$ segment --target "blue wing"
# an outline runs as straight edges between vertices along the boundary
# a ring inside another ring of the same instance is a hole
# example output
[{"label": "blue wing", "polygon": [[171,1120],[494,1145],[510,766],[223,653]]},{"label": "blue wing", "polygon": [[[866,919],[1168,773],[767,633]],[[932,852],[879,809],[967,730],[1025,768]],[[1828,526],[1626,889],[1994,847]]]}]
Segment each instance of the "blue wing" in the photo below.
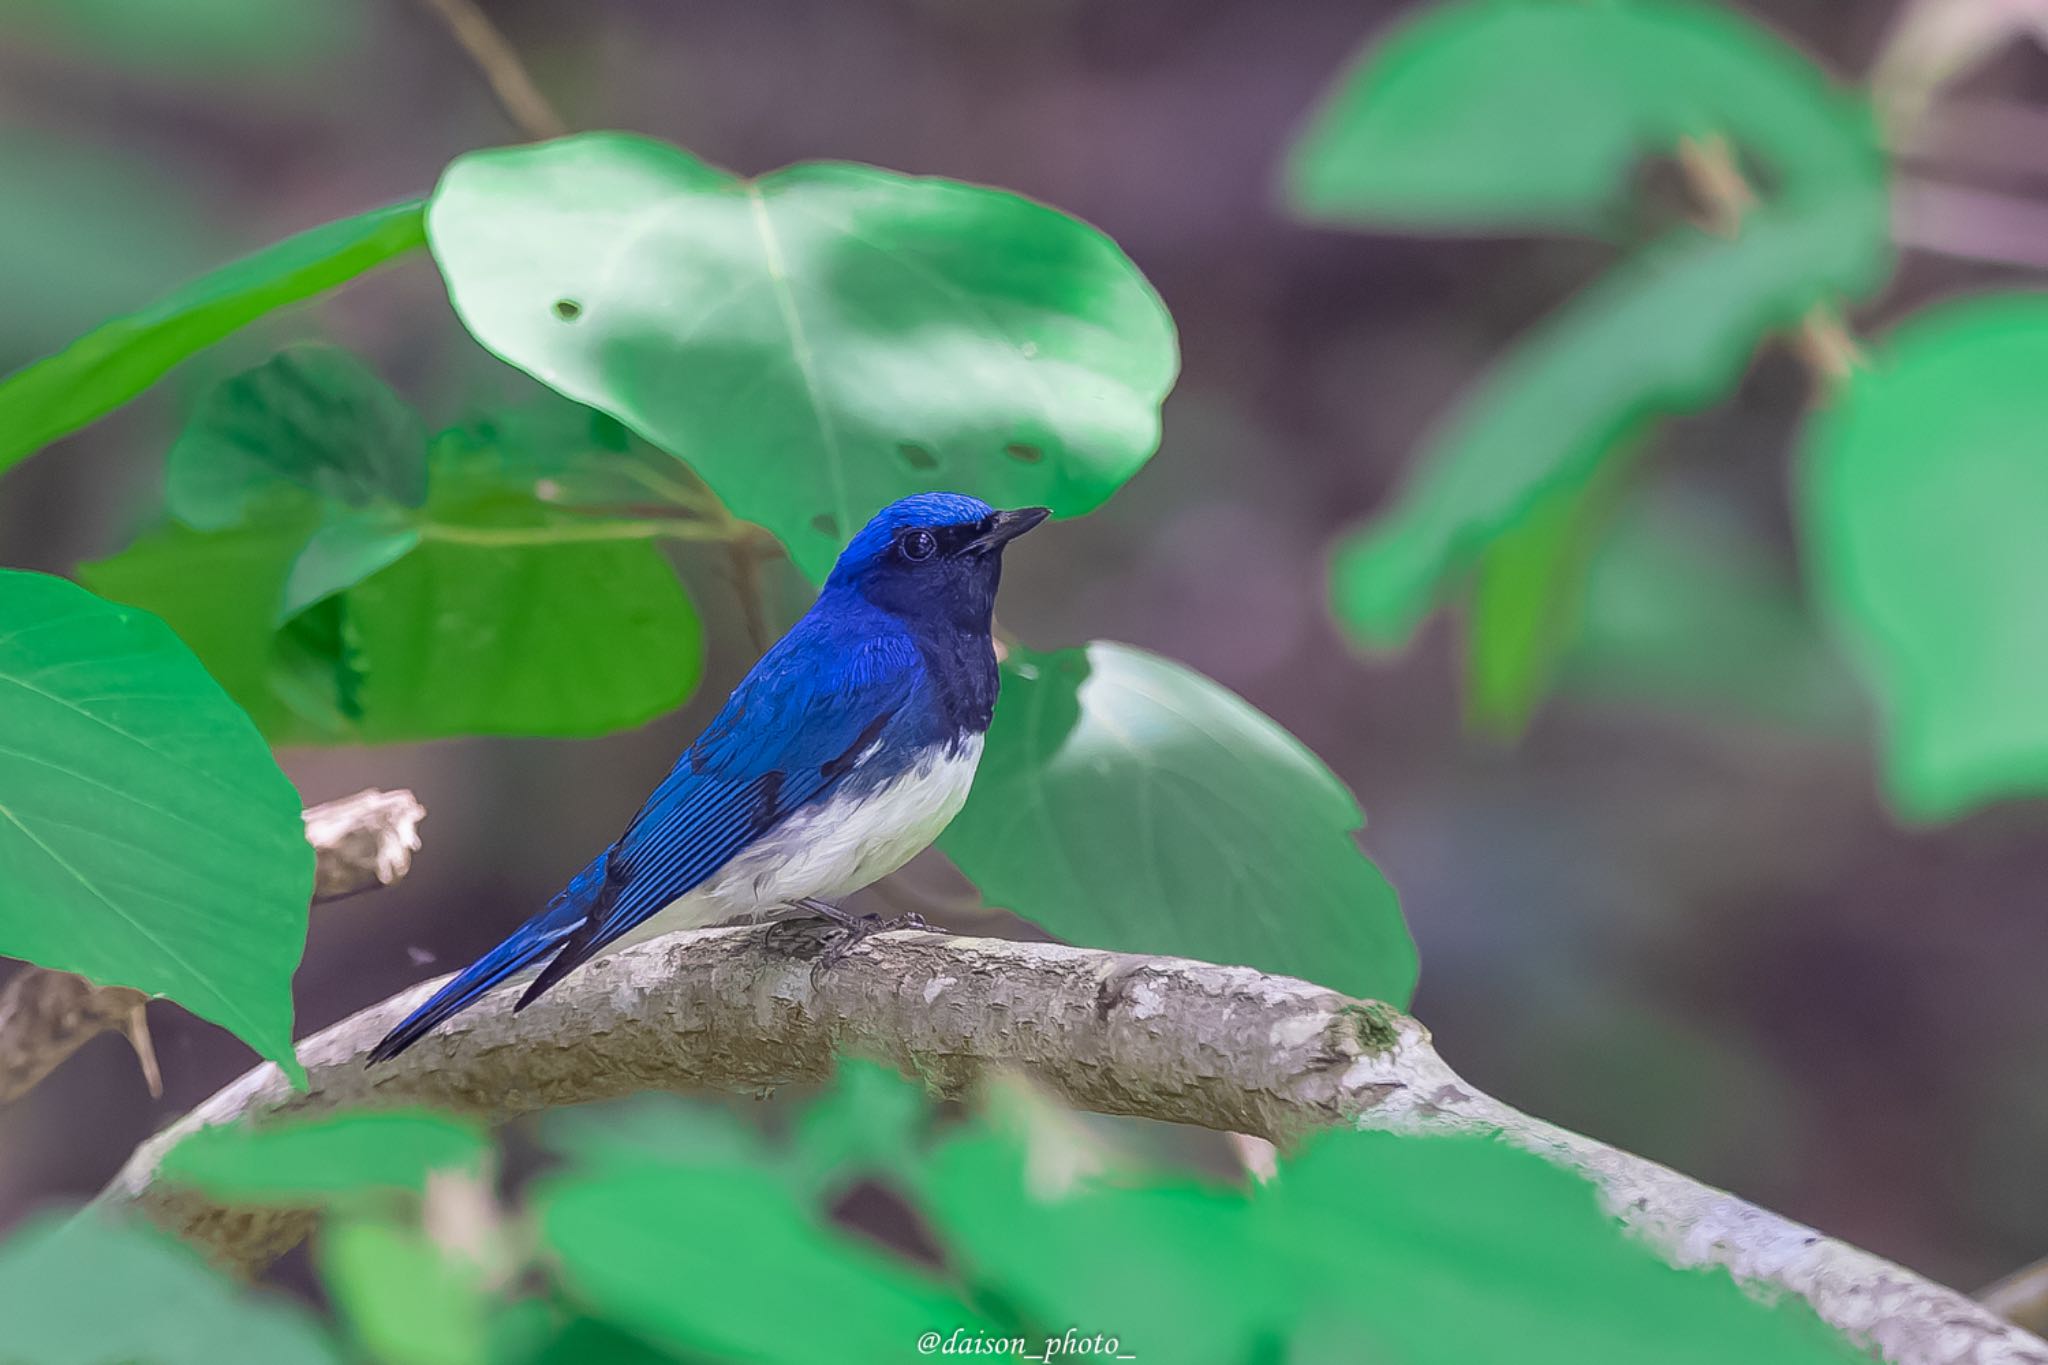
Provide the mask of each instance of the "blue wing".
[{"label": "blue wing", "polygon": [[399,1024],[368,1056],[373,1063],[396,1055],[444,1020],[543,958],[553,957],[514,1007],[521,1009],[571,971],[715,873],[725,862],[798,809],[830,796],[852,773],[860,756],[877,743],[921,736],[930,693],[916,646],[897,631],[854,630],[816,614],[807,617],[755,665],[708,728],[681,758],[614,844],[582,871],[550,904]]}]

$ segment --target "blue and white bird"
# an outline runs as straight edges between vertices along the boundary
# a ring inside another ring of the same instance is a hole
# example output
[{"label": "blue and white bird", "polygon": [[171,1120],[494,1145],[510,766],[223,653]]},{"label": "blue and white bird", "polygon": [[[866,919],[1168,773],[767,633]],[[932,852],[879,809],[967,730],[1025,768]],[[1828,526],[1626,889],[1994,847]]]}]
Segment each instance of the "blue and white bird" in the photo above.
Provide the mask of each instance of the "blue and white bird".
[{"label": "blue and white bird", "polygon": [[846,547],[812,608],[759,660],[618,838],[514,934],[460,973],[389,1033],[368,1056],[373,1063],[394,1057],[495,987],[540,967],[514,1009],[523,1008],[577,967],[612,948],[662,932],[760,916],[794,906],[856,928],[831,902],[897,869],[936,838],[967,799],[999,687],[990,623],[1004,546],[1046,518],[1048,509],[997,510],[972,496],[928,492],[896,501],[876,515]]}]

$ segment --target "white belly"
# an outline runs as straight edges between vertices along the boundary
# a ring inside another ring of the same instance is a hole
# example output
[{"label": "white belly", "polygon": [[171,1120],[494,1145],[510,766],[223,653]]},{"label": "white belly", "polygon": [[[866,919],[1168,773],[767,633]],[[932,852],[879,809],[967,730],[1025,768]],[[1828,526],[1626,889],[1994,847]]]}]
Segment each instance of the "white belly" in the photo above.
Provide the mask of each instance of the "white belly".
[{"label": "white belly", "polygon": [[792,815],[770,833],[731,859],[699,888],[665,908],[619,945],[676,930],[762,914],[806,898],[832,899],[853,893],[899,868],[932,843],[956,815],[968,796],[983,747],[983,736],[973,735],[890,781],[854,798],[842,794]]}]

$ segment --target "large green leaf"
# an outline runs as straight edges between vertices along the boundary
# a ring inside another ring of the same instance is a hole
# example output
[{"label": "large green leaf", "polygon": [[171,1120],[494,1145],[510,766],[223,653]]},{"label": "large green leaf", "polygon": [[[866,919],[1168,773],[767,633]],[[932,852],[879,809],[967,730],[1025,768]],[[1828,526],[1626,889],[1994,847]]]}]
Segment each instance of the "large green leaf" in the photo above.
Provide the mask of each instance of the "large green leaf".
[{"label": "large green leaf", "polygon": [[1699,409],[1719,399],[1737,381],[1761,337],[1793,323],[1817,302],[1837,294],[1860,296],[1877,286],[1890,267],[1880,208],[1853,196],[1814,205],[1775,206],[1752,213],[1734,239],[1687,230],[1614,269],[1523,339],[1429,441],[1390,508],[1340,545],[1332,572],[1336,614],[1362,644],[1386,648],[1404,643],[1438,599],[1445,580],[1470,567],[1487,544],[1522,521],[1542,498],[1585,486],[1639,424],[1656,416]]},{"label": "large green leaf", "polygon": [[108,1222],[88,1212],[76,1218],[44,1217],[14,1231],[0,1250],[0,1356],[13,1365],[213,1365],[226,1361],[259,1361],[266,1365],[334,1365],[337,1355],[303,1307],[284,1297],[242,1290],[203,1263],[193,1251],[156,1229]]},{"label": "large green leaf", "polygon": [[624,134],[594,134],[460,157],[447,171],[428,208],[428,235],[459,315],[483,345],[571,397],[611,413],[691,465],[736,514],[770,528],[812,576],[822,576],[845,541],[881,504],[918,489],[955,488],[1004,504],[1045,504],[1066,515],[1088,512],[1137,471],[1158,444],[1159,406],[1178,368],[1173,326],[1160,301],[1130,261],[1100,232],[1042,205],[993,189],[846,164],[804,163],[749,181],[730,176],[667,144]]},{"label": "large green leaf", "polygon": [[422,205],[411,201],[302,232],[192,282],[152,306],[99,327],[59,353],[0,379],[0,471],[138,395],[178,362],[268,312],[333,287],[422,244]]},{"label": "large green leaf", "polygon": [[1068,941],[1118,950],[1178,954],[1299,976],[1353,994],[1405,1005],[1416,981],[1416,959],[1394,891],[1354,841],[1363,816],[1346,788],[1293,737],[1235,695],[1178,664],[1127,646],[1097,641],[1083,649],[1012,655],[973,792],[940,844],[991,901],[1014,910]]},{"label": "large green leaf", "polygon": [[2004,294],[1948,304],[1917,314],[1888,338],[1835,402],[1816,412],[1803,439],[1799,504],[1803,542],[1815,589],[1877,697],[1882,712],[1884,779],[1893,804],[1909,819],[1945,819],[1997,797],[2048,791],[2048,713],[2041,682],[2048,674],[2048,615],[2041,602],[2048,575],[2048,294]]},{"label": "large green leaf", "polygon": [[392,1110],[303,1117],[259,1128],[238,1124],[202,1128],[181,1141],[165,1155],[159,1175],[168,1182],[195,1186],[219,1201],[236,1203],[279,1202],[292,1204],[367,1191],[423,1191],[428,1174],[439,1170],[477,1170],[487,1149],[484,1136],[475,1124],[450,1116],[423,1111]]},{"label": "large green leaf", "polygon": [[291,1044],[291,979],[303,950],[315,864],[300,818],[300,799],[252,725],[165,624],[144,612],[115,606],[62,579],[0,570],[0,953],[166,997],[228,1029],[302,1080]]},{"label": "large green leaf", "polygon": [[1762,159],[1773,180],[1805,192],[1829,182],[1867,183],[1880,172],[1868,107],[1835,88],[1811,63],[1759,26],[1723,7],[1667,2],[1574,4],[1543,0],[1465,0],[1425,7],[1365,51],[1328,97],[1289,156],[1287,190],[1297,212],[1323,221],[1446,229],[1555,228],[1598,231],[1618,225],[1636,167],[1647,156],[1670,154],[1685,136],[1727,135]]},{"label": "large green leaf", "polygon": [[[627,1162],[553,1183],[540,1198],[539,1225],[572,1293],[607,1319],[663,1344],[708,1356],[806,1365],[823,1360],[879,1361],[905,1358],[923,1333],[976,1328],[977,1318],[934,1278],[830,1227],[793,1197],[782,1175],[746,1166],[687,1167]],[[820,1305],[856,1306],[822,1313]]]}]

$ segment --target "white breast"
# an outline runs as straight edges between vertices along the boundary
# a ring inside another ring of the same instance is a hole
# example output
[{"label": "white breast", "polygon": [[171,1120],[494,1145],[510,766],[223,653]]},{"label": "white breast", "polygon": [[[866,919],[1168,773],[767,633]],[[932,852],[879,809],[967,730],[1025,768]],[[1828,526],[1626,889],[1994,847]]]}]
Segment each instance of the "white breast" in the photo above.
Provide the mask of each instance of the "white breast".
[{"label": "white breast", "polygon": [[861,889],[905,864],[943,831],[967,799],[984,743],[981,735],[971,735],[950,746],[936,746],[930,757],[895,778],[856,796],[841,794],[789,817],[782,825],[727,863],[690,901],[703,900],[704,922],[758,913],[808,897],[834,899]]}]

